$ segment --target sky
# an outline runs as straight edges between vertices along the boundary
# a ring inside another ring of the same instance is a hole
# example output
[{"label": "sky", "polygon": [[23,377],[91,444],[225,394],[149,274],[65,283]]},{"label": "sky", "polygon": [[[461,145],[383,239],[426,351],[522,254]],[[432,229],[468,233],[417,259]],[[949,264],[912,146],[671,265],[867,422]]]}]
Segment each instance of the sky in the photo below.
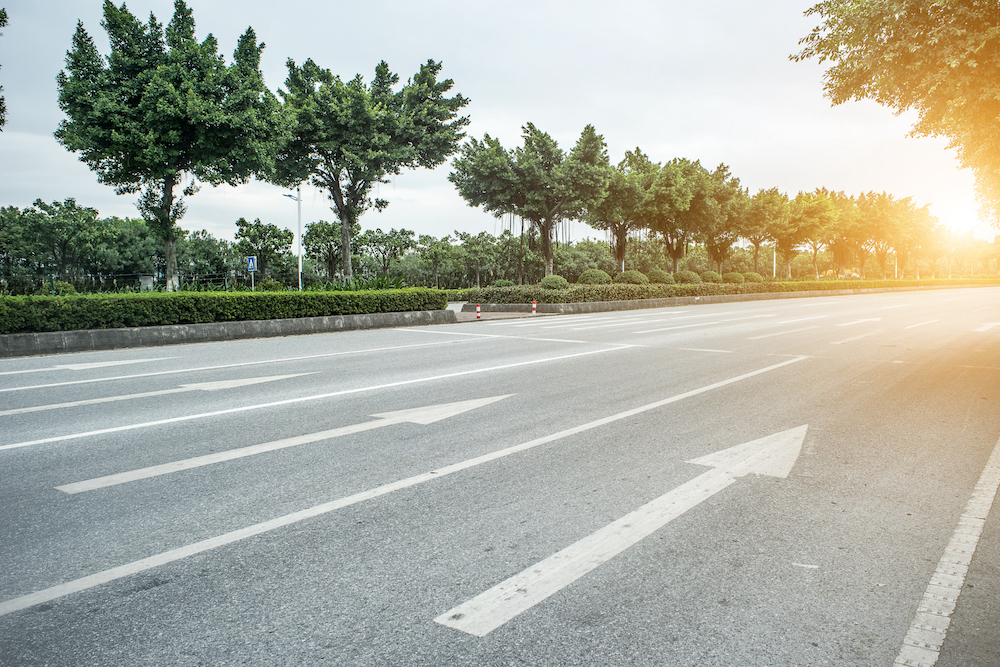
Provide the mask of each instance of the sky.
[{"label": "sky", "polygon": [[[795,63],[788,59],[817,21],[802,14],[813,3],[788,0],[754,3],[745,0],[571,1],[542,0],[468,1],[442,0],[362,2],[291,0],[190,0],[199,41],[213,33],[228,63],[240,35],[250,26],[265,45],[261,65],[267,86],[275,92],[284,85],[289,58],[300,64],[307,58],[347,80],[359,73],[368,81],[381,59],[405,82],[429,59],[443,62],[442,77],[455,80],[452,92],[468,97],[469,137],[490,134],[510,149],[521,143],[521,127],[528,122],[551,134],[567,152],[589,123],[605,138],[613,164],[636,146],[658,163],[681,157],[700,160],[710,170],[723,162],[750,192],[776,187],[790,196],[821,187],[853,194],[872,191],[910,198],[955,231],[993,240],[998,231],[979,218],[972,172],[961,169],[944,139],[908,137],[914,118],[863,100],[832,107],[822,91],[823,66],[814,61]],[[0,80],[8,109],[7,123],[0,135],[0,206],[29,207],[35,200],[62,201],[70,196],[104,216],[138,217],[134,195],[118,195],[52,137],[64,116],[58,107],[56,82],[79,19],[103,54],[109,50],[100,0],[0,0],[10,19],[0,38]],[[449,182],[450,163],[436,169],[405,171],[374,194],[391,202],[383,212],[369,211],[361,217],[362,228],[402,228],[438,237],[459,232],[498,234],[510,223],[468,206]],[[178,225],[232,240],[240,216],[297,231],[296,202],[282,196],[290,191],[253,181],[237,187],[207,185],[187,200],[188,212]],[[302,223],[335,219],[325,193],[309,185],[302,187]],[[127,8],[145,22],[151,12],[165,25],[173,14],[173,0],[130,0]],[[605,239],[605,233],[579,223],[571,226],[570,240]]]}]

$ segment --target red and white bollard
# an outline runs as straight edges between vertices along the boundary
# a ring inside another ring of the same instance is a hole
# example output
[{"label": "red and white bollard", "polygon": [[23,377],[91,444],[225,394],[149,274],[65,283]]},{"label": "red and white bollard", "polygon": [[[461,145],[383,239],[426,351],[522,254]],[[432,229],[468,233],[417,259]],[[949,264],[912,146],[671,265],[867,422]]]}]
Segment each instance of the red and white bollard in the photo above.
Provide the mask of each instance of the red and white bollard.
[{"label": "red and white bollard", "polygon": [[532,305],[532,315],[536,315],[537,313],[537,302],[533,300]]},{"label": "red and white bollard", "polygon": [[482,318],[481,317],[481,305],[477,303],[476,308],[476,312],[477,320]]}]

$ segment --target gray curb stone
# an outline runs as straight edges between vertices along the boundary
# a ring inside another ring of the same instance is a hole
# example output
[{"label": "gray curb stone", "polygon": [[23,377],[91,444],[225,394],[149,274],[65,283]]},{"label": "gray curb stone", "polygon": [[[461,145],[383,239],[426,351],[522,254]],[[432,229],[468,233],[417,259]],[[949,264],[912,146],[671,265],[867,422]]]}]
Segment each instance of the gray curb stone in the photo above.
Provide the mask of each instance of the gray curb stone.
[{"label": "gray curb stone", "polygon": [[280,319],[109,329],[101,329],[0,335],[0,358],[9,357],[155,346],[343,331],[367,329],[454,323],[458,320],[451,310],[438,310]]}]

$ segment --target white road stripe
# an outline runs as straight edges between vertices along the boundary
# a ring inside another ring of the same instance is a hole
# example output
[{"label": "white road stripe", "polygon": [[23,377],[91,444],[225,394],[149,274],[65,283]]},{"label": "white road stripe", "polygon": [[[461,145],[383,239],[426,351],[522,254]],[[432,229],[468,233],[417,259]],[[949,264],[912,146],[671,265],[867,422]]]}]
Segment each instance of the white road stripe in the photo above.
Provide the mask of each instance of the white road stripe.
[{"label": "white road stripe", "polygon": [[830,342],[830,344],[839,345],[844,344],[865,338],[871,336],[878,334],[885,331],[885,329],[877,329],[860,335],[841,340],[841,341]]},{"label": "white road stripe", "polygon": [[940,321],[936,319],[904,327],[904,329],[910,329],[922,326]]},{"label": "white road stripe", "polygon": [[776,336],[791,334],[819,328],[818,326],[809,326],[801,328],[767,334],[751,337],[749,337],[745,340],[758,340]]},{"label": "white road stripe", "polygon": [[0,616],[15,612],[194,555],[311,518],[468,469],[636,415],[654,409],[745,380],[804,360],[809,357],[799,356],[786,361],[661,400],[501,450],[339,499],[182,547],[0,603]]},{"label": "white road stripe", "polygon": [[12,371],[0,372],[0,375],[9,375],[40,372],[50,372],[60,370],[82,370],[132,364],[174,359],[178,357],[168,357],[164,358],[154,358],[116,361],[58,365],[41,368]]},{"label": "white road stripe", "polygon": [[699,348],[677,348],[678,350],[685,351],[703,352],[712,353],[732,353],[732,350],[709,349]]},{"label": "white road stripe", "polygon": [[115,427],[0,446],[0,451],[48,443],[65,441],[106,434],[219,416],[329,398],[333,397],[439,380],[555,361],[627,349],[633,346],[621,345],[614,347],[534,360],[488,367],[376,385],[343,390],[321,394],[301,397],[210,412],[170,418],[148,422]]},{"label": "white road stripe", "polygon": [[973,330],[976,332],[984,332],[996,327],[1000,326],[1000,322],[993,323],[988,323],[981,326]]},{"label": "white road stripe", "polygon": [[583,344],[589,341],[543,338],[531,336],[517,336],[497,334],[485,334],[453,331],[448,330],[421,328],[419,332],[424,333],[481,338],[489,338],[538,341]]},{"label": "white road stripe", "polygon": [[998,441],[978,481],[955,530],[917,609],[916,614],[894,664],[895,667],[931,667],[936,664],[950,625],[950,618],[955,608],[979,540],[1000,485],[1000,441]]},{"label": "white road stripe", "polygon": [[415,344],[330,353],[273,359],[269,359],[238,363],[217,365],[119,376],[88,379],[19,387],[1,388],[0,392],[8,392],[91,383],[107,381],[124,380],[165,375],[242,367],[264,364],[306,360],[320,358],[389,351],[440,345],[457,344],[461,341],[439,341],[441,342]]},{"label": "white road stripe", "polygon": [[809,321],[819,319],[823,319],[829,316],[812,316],[814,317],[799,318],[797,319],[787,320],[776,322],[776,324],[783,324],[794,323],[804,321]]},{"label": "white road stripe", "polygon": [[[775,316],[775,314],[770,314],[754,315],[752,316],[726,319],[679,326],[648,330],[638,331],[632,333],[639,334],[668,331],[698,326],[704,326],[732,322],[754,319],[766,318]],[[680,320],[685,318],[676,318]]]}]

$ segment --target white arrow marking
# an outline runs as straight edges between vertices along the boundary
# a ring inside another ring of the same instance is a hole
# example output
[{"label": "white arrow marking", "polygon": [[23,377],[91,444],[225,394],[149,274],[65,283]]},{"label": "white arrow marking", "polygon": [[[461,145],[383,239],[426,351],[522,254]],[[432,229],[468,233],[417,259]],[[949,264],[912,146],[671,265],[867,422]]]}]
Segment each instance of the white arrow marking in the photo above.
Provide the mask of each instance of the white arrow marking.
[{"label": "white arrow marking", "polygon": [[0,375],[6,375],[30,373],[41,372],[50,372],[54,370],[82,370],[132,364],[174,359],[176,357],[169,357],[165,358],[157,358],[141,359],[118,361],[58,365],[41,368],[12,371],[0,372]]},{"label": "white arrow marking", "polygon": [[850,322],[838,324],[839,325],[835,325],[839,327],[849,326],[862,323],[871,322],[877,322],[881,320],[881,318],[870,318],[866,319],[862,319]]},{"label": "white arrow marking", "polygon": [[254,455],[371,430],[405,422],[427,425],[490,404],[512,395],[504,395],[492,397],[371,415],[377,420],[255,445],[182,460],[55,487],[68,494],[74,494],[204,466]]},{"label": "white arrow marking", "polygon": [[299,374],[272,376],[181,385],[178,388],[126,395],[89,399],[65,403],[36,406],[0,411],[0,416],[12,415],[97,404],[195,391],[213,391],[236,388],[311,374],[312,373],[301,373]]},{"label": "white arrow marking", "polygon": [[1000,322],[993,323],[989,323],[985,324],[973,330],[976,332],[984,332],[996,327],[1000,326]]},{"label": "white arrow marking", "polygon": [[689,461],[696,464],[709,466],[713,469],[661,496],[574,544],[434,619],[438,623],[479,637],[483,636],[562,589],[733,483],[740,477],[753,473],[783,478],[787,477],[799,454],[807,429],[806,425],[792,429]]}]

